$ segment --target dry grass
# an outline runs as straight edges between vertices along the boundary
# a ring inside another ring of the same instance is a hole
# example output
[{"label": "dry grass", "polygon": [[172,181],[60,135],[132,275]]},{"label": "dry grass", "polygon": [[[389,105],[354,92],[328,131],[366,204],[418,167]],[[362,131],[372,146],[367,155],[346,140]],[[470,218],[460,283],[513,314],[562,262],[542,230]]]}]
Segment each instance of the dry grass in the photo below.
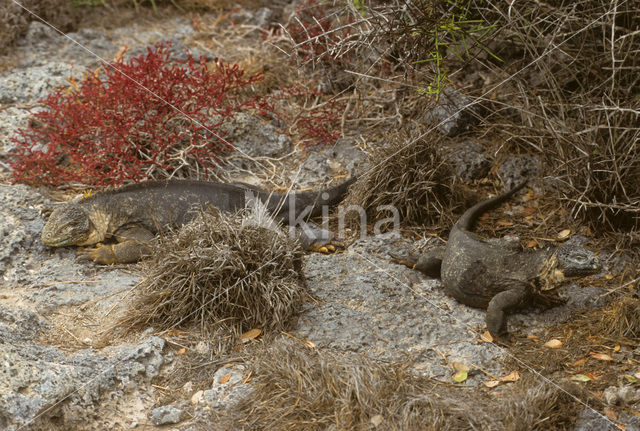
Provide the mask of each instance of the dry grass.
[{"label": "dry grass", "polygon": [[432,380],[414,375],[406,365],[398,364],[382,365],[366,359],[360,355],[333,353],[311,349],[300,343],[284,339],[255,353],[249,360],[254,388],[253,395],[236,408],[233,420],[234,426],[255,430],[366,430],[375,428],[374,424],[379,422],[382,430],[421,430],[430,429],[447,430],[477,428],[486,428],[493,420],[481,409],[472,409],[449,392],[450,386],[439,384]]},{"label": "dry grass", "polygon": [[[432,133],[408,146],[409,138],[405,140],[396,138],[381,146],[370,150],[370,165],[351,189],[342,206],[357,205],[366,210],[367,222],[371,224],[379,220],[390,217],[390,212],[383,206],[393,206],[398,210],[401,221],[407,225],[419,226],[432,225],[443,221],[447,224],[451,224],[451,217],[455,209],[464,204],[460,187],[454,176],[454,171],[438,150],[442,139]],[[356,212],[349,212],[347,220],[353,225],[359,220]]]},{"label": "dry grass", "polygon": [[626,294],[619,297],[601,311],[601,319],[597,327],[600,334],[611,337],[624,337],[632,339],[640,338],[640,301],[636,295],[630,294]]},{"label": "dry grass", "polygon": [[248,222],[239,215],[216,214],[211,211],[200,214],[196,219],[173,234],[160,239],[154,249],[154,256],[145,266],[146,277],[140,285],[124,316],[118,321],[118,326],[130,330],[152,326],[156,329],[166,329],[196,325],[207,332],[222,324],[240,331],[256,328],[264,330],[279,330],[287,328],[296,315],[305,289],[301,266],[302,251],[297,243],[281,232]]},{"label": "dry grass", "polygon": [[406,363],[381,364],[359,355],[312,349],[296,341],[280,339],[253,352],[248,358],[253,394],[235,408],[230,418],[226,418],[229,429],[291,430],[431,430],[494,429],[519,430],[558,430],[573,429],[578,413],[584,408],[571,395],[586,399],[576,386],[568,383],[561,386],[550,385],[533,376],[525,375],[515,384],[499,388],[495,394],[487,394],[488,390],[476,387],[447,384],[416,375]]}]

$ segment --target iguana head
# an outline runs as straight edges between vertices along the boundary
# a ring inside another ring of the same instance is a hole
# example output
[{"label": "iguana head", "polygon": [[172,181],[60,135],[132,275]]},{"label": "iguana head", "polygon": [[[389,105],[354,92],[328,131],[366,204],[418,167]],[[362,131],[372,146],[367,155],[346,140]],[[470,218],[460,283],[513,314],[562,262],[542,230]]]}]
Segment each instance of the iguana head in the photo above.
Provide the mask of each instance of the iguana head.
[{"label": "iguana head", "polygon": [[564,244],[556,249],[555,254],[557,258],[557,265],[556,269],[561,271],[564,278],[575,278],[582,277],[600,272],[603,267],[598,257],[590,251],[582,247],[569,244]]},{"label": "iguana head", "polygon": [[46,245],[54,247],[60,247],[72,245],[79,245],[84,243],[88,240],[92,230],[92,224],[88,215],[80,206],[74,203],[68,203],[54,210],[45,225],[42,232],[42,240]]},{"label": "iguana head", "polygon": [[568,244],[565,244],[554,249],[549,253],[544,261],[539,274],[538,279],[540,283],[540,290],[544,291],[554,289],[566,279],[577,278],[597,273],[602,269],[602,264],[596,255],[590,251],[580,246]]}]

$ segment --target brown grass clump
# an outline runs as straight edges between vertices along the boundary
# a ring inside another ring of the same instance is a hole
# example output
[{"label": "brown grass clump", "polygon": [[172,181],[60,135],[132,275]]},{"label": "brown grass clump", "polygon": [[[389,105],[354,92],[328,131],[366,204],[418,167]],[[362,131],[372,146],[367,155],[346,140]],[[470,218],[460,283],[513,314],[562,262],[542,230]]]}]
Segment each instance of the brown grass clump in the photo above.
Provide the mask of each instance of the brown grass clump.
[{"label": "brown grass clump", "polygon": [[405,364],[379,364],[355,354],[341,354],[311,349],[300,343],[284,339],[253,353],[249,359],[254,393],[237,407],[233,419],[234,429],[291,430],[363,430],[376,429],[409,431],[435,429],[439,430],[488,429],[492,421],[486,410],[481,409],[480,402],[470,403],[471,392],[452,394],[451,387],[413,374]]},{"label": "brown grass clump", "polygon": [[585,407],[575,400],[574,396],[582,400],[587,400],[586,394],[575,384],[564,383],[558,386],[550,384],[538,377],[527,374],[505,392],[496,406],[497,415],[501,417],[505,430],[573,430],[578,415]]},{"label": "brown grass clump", "polygon": [[640,338],[640,299],[634,295],[623,295],[615,300],[603,310],[599,324],[599,328],[598,333],[612,337]]},{"label": "brown grass clump", "polygon": [[640,157],[640,129],[638,125],[640,106],[637,89],[640,82],[640,58],[636,53],[640,37],[637,31],[637,3],[629,2],[621,4],[589,0],[547,4],[543,7],[532,1],[521,2],[517,5],[476,2],[477,12],[486,20],[496,21],[500,30],[495,36],[501,47],[500,55],[509,69],[515,71],[503,89],[486,124],[493,127],[497,136],[506,136],[507,141],[544,157],[551,177],[556,178],[555,193],[571,209],[573,214],[588,222],[594,231],[629,231],[640,227],[640,165],[636,162]]},{"label": "brown grass clump", "polygon": [[[383,146],[377,147],[370,154],[369,166],[356,183],[351,187],[343,206],[356,205],[360,206],[366,211],[367,223],[373,224],[392,215],[384,206],[394,206],[397,210],[401,221],[406,225],[422,226],[435,224],[441,221],[442,217],[449,218],[456,207],[464,204],[460,187],[456,182],[453,169],[438,151],[439,144],[442,139],[432,134],[409,144],[410,140],[393,139]],[[352,225],[358,222],[358,214],[350,211],[347,215],[347,221]]]},{"label": "brown grass clump", "polygon": [[264,330],[281,330],[289,325],[297,313],[305,287],[302,271],[302,250],[296,242],[280,231],[270,229],[248,221],[240,215],[215,214],[213,210],[201,214],[175,233],[160,239],[155,247],[153,257],[145,266],[146,277],[141,284],[124,317],[118,322],[118,326],[133,329],[151,325],[156,329],[167,329],[179,326],[186,327],[196,324],[208,331],[221,324],[240,330],[256,328]]}]

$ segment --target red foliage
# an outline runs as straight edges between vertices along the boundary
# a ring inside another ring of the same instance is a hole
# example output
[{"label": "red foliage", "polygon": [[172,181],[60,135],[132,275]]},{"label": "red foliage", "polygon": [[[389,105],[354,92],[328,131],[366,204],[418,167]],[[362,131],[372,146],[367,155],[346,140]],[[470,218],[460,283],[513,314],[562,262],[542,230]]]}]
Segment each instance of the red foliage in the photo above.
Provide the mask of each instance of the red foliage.
[{"label": "red foliage", "polygon": [[240,110],[256,106],[257,98],[244,94],[242,88],[261,79],[260,75],[246,76],[238,66],[216,61],[210,71],[203,59],[197,63],[191,56],[187,62],[169,62],[169,44],[161,44],[148,49],[148,53],[125,62],[121,56],[112,64],[103,66],[103,70],[87,76],[79,83],[68,88],[57,89],[40,102],[47,108],[34,114],[32,125],[19,131],[14,141],[18,145],[11,158],[15,181],[55,185],[70,182],[101,186],[153,178],[161,178],[180,170],[183,177],[197,172],[207,175],[207,170],[217,164],[219,155],[230,147],[207,130],[214,130]]},{"label": "red foliage", "polygon": [[326,2],[315,0],[305,0],[297,6],[295,15],[296,19],[292,20],[286,28],[287,32],[295,43],[300,45],[297,54],[304,61],[312,61],[335,62],[339,57],[342,62],[348,62],[348,58],[341,54],[331,53],[332,49],[339,45],[340,40],[348,37],[353,29],[348,24],[354,23],[353,16],[349,13],[336,13],[342,11],[332,6],[330,2]]}]

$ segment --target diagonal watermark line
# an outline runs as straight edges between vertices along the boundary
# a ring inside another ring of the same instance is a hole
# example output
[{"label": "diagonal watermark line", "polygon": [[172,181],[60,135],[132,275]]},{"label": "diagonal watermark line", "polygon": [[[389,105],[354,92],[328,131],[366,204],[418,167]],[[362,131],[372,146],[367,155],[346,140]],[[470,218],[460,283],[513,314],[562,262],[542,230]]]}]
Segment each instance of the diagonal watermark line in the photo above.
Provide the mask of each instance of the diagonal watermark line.
[{"label": "diagonal watermark line", "polygon": [[[499,351],[512,359],[535,375],[546,383],[558,389],[570,397],[574,400],[595,413],[600,417],[604,419],[614,427],[618,427],[616,423],[581,399],[563,388],[552,380],[545,376],[528,364],[510,352],[509,350],[492,342],[485,344]],[[435,309],[439,311],[444,315],[465,326],[474,333],[478,332],[472,325],[457,318],[454,313],[445,309],[430,299],[422,292],[415,288],[408,282],[402,281],[387,269],[382,267],[370,259],[365,255],[355,250],[351,250],[352,253],[364,260],[376,269],[384,273],[393,280],[399,284],[407,287],[416,294],[421,297]]]},{"label": "diagonal watermark line", "polygon": [[[523,67],[498,83],[471,102],[465,104],[435,125],[419,136],[413,139],[400,149],[369,169],[365,174],[375,169],[387,160],[393,157],[406,148],[414,144],[429,133],[455,116],[464,110],[477,104],[486,96],[531,66],[535,64],[544,57],[550,54],[577,35],[590,28],[590,25],[576,32]],[[11,0],[17,5],[63,36],[94,56],[113,69],[145,90],[156,99],[166,104],[176,111],[180,112],[192,121],[208,131],[214,136],[220,140],[252,160],[257,161],[242,151],[236,148],[223,138],[208,128],[196,119],[193,118],[183,112],[178,108],[138,82],[92,51],[88,48],[43,19],[32,11],[27,8],[15,0]],[[501,347],[495,346],[504,351],[511,357],[519,363],[528,368],[542,379],[557,387],[565,392],[562,388],[547,378],[536,371]],[[599,415],[603,417],[613,424],[613,422],[594,409],[584,402],[569,393],[569,395]],[[45,411],[48,411],[59,404],[77,391],[77,389],[71,393]],[[592,24],[596,23],[608,14],[608,12],[593,20]],[[20,428],[21,429],[43,414],[43,412],[31,420]],[[103,375],[109,368],[103,372],[97,376]],[[625,3],[629,0],[624,0],[620,5]],[[290,191],[293,186],[293,182],[289,189]],[[88,382],[80,387],[83,387],[90,382]]]}]

